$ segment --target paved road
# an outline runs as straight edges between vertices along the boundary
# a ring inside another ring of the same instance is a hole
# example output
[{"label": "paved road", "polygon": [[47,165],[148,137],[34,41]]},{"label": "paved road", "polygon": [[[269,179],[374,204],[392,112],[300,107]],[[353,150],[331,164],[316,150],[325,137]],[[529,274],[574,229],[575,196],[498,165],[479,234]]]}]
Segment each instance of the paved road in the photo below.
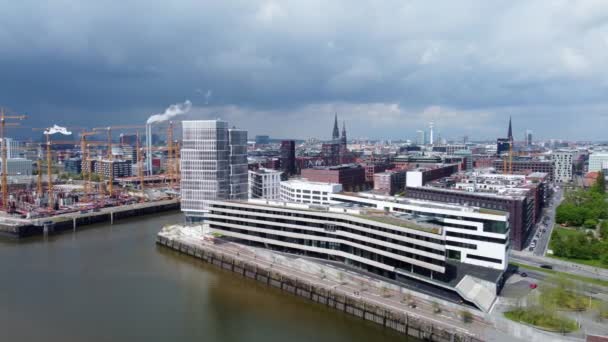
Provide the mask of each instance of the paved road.
[{"label": "paved road", "polygon": [[[558,190],[556,190],[552,199],[551,205],[544,210],[544,216],[549,218],[549,219],[546,225],[547,231],[541,234],[537,241],[537,245],[533,251],[534,255],[540,256],[544,256],[548,248],[549,242],[555,223],[555,212],[558,205],[562,202],[563,198],[563,191],[561,188]],[[542,228],[542,224],[540,224],[536,227],[541,226]],[[537,232],[534,233],[536,234],[539,232],[537,227]]]}]

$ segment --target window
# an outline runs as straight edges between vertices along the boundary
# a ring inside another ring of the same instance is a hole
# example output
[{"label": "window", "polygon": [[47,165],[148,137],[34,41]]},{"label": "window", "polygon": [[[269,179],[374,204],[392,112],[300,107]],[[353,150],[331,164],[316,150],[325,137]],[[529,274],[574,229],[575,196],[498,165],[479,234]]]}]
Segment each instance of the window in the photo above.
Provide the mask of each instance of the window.
[{"label": "window", "polygon": [[499,259],[492,258],[481,256],[471,254],[467,254],[467,257],[470,258],[479,260],[489,262],[500,264],[503,262]]}]

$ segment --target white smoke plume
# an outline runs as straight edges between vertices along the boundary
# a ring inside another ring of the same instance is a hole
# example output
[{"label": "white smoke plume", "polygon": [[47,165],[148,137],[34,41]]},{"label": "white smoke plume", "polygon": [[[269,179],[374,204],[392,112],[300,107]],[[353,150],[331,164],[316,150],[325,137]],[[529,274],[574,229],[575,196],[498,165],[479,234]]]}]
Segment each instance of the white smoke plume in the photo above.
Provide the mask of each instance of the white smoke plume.
[{"label": "white smoke plume", "polygon": [[66,127],[62,127],[55,124],[53,127],[49,128],[46,130],[44,132],[45,135],[51,135],[59,133],[65,135],[70,135],[73,133],[70,131],[68,131]]},{"label": "white smoke plume", "polygon": [[170,106],[162,113],[155,114],[149,117],[146,124],[150,124],[157,123],[166,121],[176,116],[184,114],[191,110],[192,104],[188,99],[184,103],[174,104]]}]

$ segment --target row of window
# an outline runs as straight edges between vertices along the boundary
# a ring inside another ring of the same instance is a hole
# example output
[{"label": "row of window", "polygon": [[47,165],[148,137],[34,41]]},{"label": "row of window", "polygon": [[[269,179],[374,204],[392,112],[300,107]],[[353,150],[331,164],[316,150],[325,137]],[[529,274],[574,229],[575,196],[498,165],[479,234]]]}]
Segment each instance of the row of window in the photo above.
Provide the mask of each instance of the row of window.
[{"label": "row of window", "polygon": [[[361,245],[383,251],[423,262],[434,265],[442,266],[445,264],[444,260],[436,259],[404,251],[398,249],[394,249],[384,246],[368,242],[341,236],[337,236],[330,234],[323,234],[319,235],[315,234],[314,236],[332,238]],[[305,245],[305,241],[317,241],[318,244],[323,242],[314,239],[305,239],[289,237],[282,235],[252,231],[251,230],[222,226],[219,219],[213,219],[213,223],[209,224],[211,228],[235,232],[247,235],[276,240],[278,241],[295,243],[301,245]],[[331,243],[332,246],[336,247],[332,249],[340,249],[341,243]],[[310,232],[299,232],[302,234],[313,236]],[[236,222],[225,222],[223,223],[243,224],[243,222]],[[257,228],[272,229],[268,227],[259,227]],[[325,243],[330,244],[330,242],[324,242]],[[375,254],[375,253],[367,251],[370,253]]]},{"label": "row of window", "polygon": [[[225,205],[215,204],[212,207],[245,211],[252,213],[261,213],[275,215],[286,216],[290,219],[304,218],[308,219],[319,220],[330,222],[345,223],[384,232],[407,237],[414,239],[433,243],[441,245],[444,244],[443,240],[437,239],[412,232],[407,232],[379,227],[375,225],[366,224],[344,219],[329,217],[312,215],[296,212],[279,212],[271,210],[247,208],[236,208]],[[297,221],[302,225],[307,225],[311,223],[304,221]]]}]

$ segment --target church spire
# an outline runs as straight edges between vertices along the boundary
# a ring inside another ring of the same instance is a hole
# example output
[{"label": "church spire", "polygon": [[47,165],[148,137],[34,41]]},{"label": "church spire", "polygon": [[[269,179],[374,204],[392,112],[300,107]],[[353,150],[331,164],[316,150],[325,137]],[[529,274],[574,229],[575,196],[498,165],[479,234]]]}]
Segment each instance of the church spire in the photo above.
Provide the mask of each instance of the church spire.
[{"label": "church spire", "polygon": [[337,111],[335,114],[335,118],[333,130],[332,137],[333,140],[337,140],[340,138],[340,134],[338,126]]},{"label": "church spire", "polygon": [[508,139],[509,141],[513,141],[512,126],[511,115],[509,119],[508,134]]},{"label": "church spire", "polygon": [[347,140],[346,131],[345,123],[343,120],[343,124],[341,138],[341,142],[344,146],[345,145],[347,144]]}]

